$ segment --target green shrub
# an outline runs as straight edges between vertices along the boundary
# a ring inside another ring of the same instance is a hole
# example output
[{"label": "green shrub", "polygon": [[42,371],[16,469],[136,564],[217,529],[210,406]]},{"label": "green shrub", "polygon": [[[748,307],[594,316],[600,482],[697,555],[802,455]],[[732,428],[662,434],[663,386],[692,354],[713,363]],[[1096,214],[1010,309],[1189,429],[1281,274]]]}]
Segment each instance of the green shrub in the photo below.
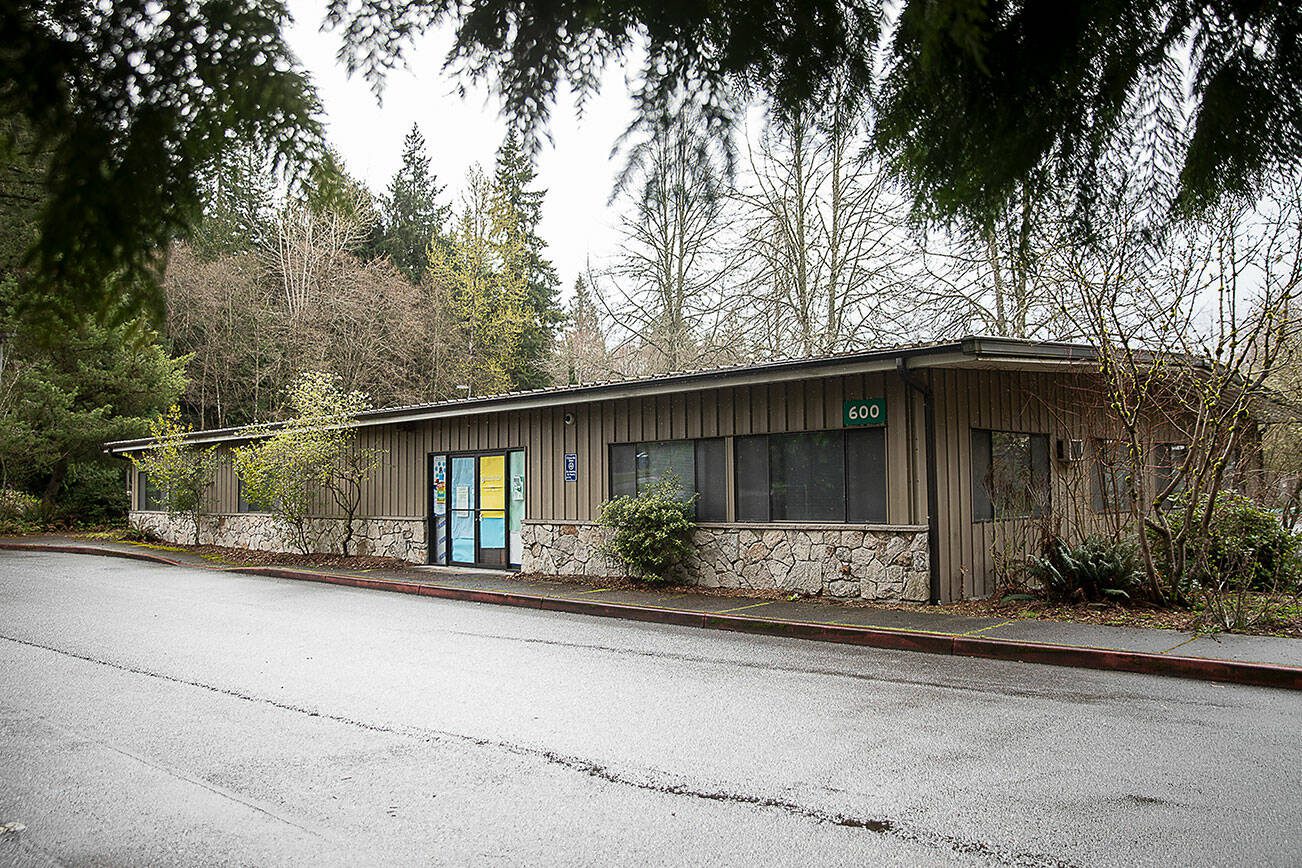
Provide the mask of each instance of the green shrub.
[{"label": "green shrub", "polygon": [[[1216,494],[1206,538],[1185,540],[1188,564],[1185,581],[1197,586],[1227,585],[1262,591],[1295,589],[1302,580],[1302,538],[1283,527],[1279,517],[1241,494],[1227,491]],[[1153,547],[1158,569],[1169,576],[1171,569],[1163,546],[1158,544]],[[1171,505],[1172,510],[1186,509],[1187,503],[1177,498]],[[1202,516],[1205,507],[1205,500],[1195,513]],[[1156,544],[1158,540],[1156,533],[1149,531]]]},{"label": "green shrub", "polygon": [[1129,600],[1141,588],[1142,568],[1136,545],[1127,541],[1098,536],[1090,536],[1077,546],[1069,546],[1060,539],[1050,540],[1041,556],[1030,559],[1028,570],[1030,577],[1040,583],[1046,596],[1056,600],[1095,602],[1106,600]]},{"label": "green shrub", "polygon": [[692,534],[695,529],[694,510],[695,496],[685,500],[681,498],[681,482],[671,474],[667,474],[656,483],[646,487],[635,496],[622,496],[614,498],[602,506],[598,523],[609,531],[602,549],[604,553],[627,566],[635,579],[649,583],[663,583],[672,580],[674,572],[693,551]]},{"label": "green shrub", "polygon": [[0,535],[10,535],[34,532],[40,528],[41,519],[40,499],[23,492],[11,489],[0,489]]},{"label": "green shrub", "polygon": [[99,526],[120,524],[125,520],[129,506],[124,475],[124,468],[120,462],[114,460],[110,462],[100,461],[74,462],[69,467],[56,501],[57,519],[69,525],[86,525]]}]

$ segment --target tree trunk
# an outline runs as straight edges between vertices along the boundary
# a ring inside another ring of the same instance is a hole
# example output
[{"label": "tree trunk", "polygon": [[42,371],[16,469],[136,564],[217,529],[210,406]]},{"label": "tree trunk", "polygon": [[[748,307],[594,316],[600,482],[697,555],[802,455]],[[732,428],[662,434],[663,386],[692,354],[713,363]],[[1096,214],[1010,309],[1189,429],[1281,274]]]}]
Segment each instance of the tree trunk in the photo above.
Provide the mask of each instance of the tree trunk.
[{"label": "tree trunk", "polygon": [[41,503],[42,513],[48,517],[54,514],[55,503],[59,492],[65,479],[68,466],[68,459],[64,457],[58,460],[51,471],[51,475],[44,490]]}]

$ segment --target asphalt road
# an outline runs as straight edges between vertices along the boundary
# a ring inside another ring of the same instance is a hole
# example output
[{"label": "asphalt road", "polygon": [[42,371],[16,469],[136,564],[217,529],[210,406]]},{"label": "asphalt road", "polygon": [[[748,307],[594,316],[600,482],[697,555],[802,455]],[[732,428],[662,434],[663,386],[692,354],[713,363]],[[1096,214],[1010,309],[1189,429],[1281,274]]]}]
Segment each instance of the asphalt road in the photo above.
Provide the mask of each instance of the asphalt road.
[{"label": "asphalt road", "polygon": [[736,864],[1299,864],[1302,860],[1302,694],[1129,675],[883,651],[522,610],[84,556],[0,552],[0,830],[0,862],[15,864]]}]

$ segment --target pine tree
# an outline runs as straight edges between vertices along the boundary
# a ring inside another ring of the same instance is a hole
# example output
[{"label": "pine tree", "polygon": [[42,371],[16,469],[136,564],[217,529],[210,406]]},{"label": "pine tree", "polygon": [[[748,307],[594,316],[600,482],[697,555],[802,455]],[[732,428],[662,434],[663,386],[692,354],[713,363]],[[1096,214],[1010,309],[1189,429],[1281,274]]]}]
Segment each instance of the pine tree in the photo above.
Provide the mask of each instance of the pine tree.
[{"label": "pine tree", "polygon": [[420,283],[427,264],[427,249],[432,242],[441,244],[452,206],[438,202],[444,191],[432,169],[426,142],[417,125],[413,125],[404,140],[402,163],[390,182],[385,195],[381,199],[381,217],[373,253],[387,256],[413,282]]},{"label": "pine tree", "polygon": [[201,221],[196,229],[193,246],[202,258],[211,260],[223,255],[256,251],[269,235],[274,215],[275,178],[269,155],[248,144],[234,149],[224,156],[205,184],[207,196]]},{"label": "pine tree", "polygon": [[584,277],[580,275],[575,279],[574,294],[569,306],[567,324],[562,341],[561,369],[567,384],[574,385],[594,382],[610,373],[609,354],[599,312]]},{"label": "pine tree", "polygon": [[[80,466],[112,464],[101,452],[105,441],[145,435],[150,419],[177,401],[185,386],[184,359],[170,358],[156,333],[138,319],[105,326],[89,320],[76,326],[35,329],[18,327],[5,344],[5,368],[0,377],[0,476],[4,484],[23,488],[42,496],[47,514],[55,513],[70,475]],[[0,288],[0,295],[12,289],[12,282]],[[14,327],[12,320],[0,327]]]},{"label": "pine tree", "polygon": [[559,278],[553,265],[546,255],[546,243],[538,234],[546,190],[533,189],[536,172],[517,135],[511,131],[499,149],[493,186],[494,196],[509,204],[518,216],[525,257],[524,263],[526,284],[524,321],[518,366],[508,373],[516,388],[527,389],[550,385],[549,362],[555,351],[553,335],[566,316],[558,303]]}]

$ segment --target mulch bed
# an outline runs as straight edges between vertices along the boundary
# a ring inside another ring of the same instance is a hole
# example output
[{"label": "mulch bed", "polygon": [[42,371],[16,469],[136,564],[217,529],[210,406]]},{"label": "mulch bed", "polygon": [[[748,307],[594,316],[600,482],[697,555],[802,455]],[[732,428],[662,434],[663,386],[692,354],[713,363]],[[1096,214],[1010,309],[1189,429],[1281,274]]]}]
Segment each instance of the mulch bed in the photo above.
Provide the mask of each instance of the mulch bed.
[{"label": "mulch bed", "polygon": [[357,570],[406,570],[414,566],[410,562],[396,558],[369,556],[346,556],[335,554],[304,554],[261,551],[211,545],[192,545],[141,540],[119,531],[75,533],[73,537],[90,541],[112,541],[123,542],[165,554],[170,552],[194,555],[215,563],[233,566],[276,566],[322,568]]},{"label": "mulch bed", "polygon": [[[1188,631],[1208,631],[1201,611],[1164,609],[1141,605],[1123,606],[1109,603],[1099,605],[1054,603],[1042,600],[1002,602],[995,598],[963,600],[931,607],[916,603],[808,596],[774,589],[736,588],[710,588],[685,584],[656,585],[650,588],[623,578],[612,577],[595,583],[593,577],[533,574],[521,575],[521,579],[564,583],[589,588],[609,588],[619,590],[653,590],[667,593],[767,600],[794,600],[837,607],[915,611],[922,609],[939,614],[999,618],[1007,620],[1023,619]],[[1244,632],[1249,634],[1302,638],[1302,608],[1282,623],[1258,625]]]}]

